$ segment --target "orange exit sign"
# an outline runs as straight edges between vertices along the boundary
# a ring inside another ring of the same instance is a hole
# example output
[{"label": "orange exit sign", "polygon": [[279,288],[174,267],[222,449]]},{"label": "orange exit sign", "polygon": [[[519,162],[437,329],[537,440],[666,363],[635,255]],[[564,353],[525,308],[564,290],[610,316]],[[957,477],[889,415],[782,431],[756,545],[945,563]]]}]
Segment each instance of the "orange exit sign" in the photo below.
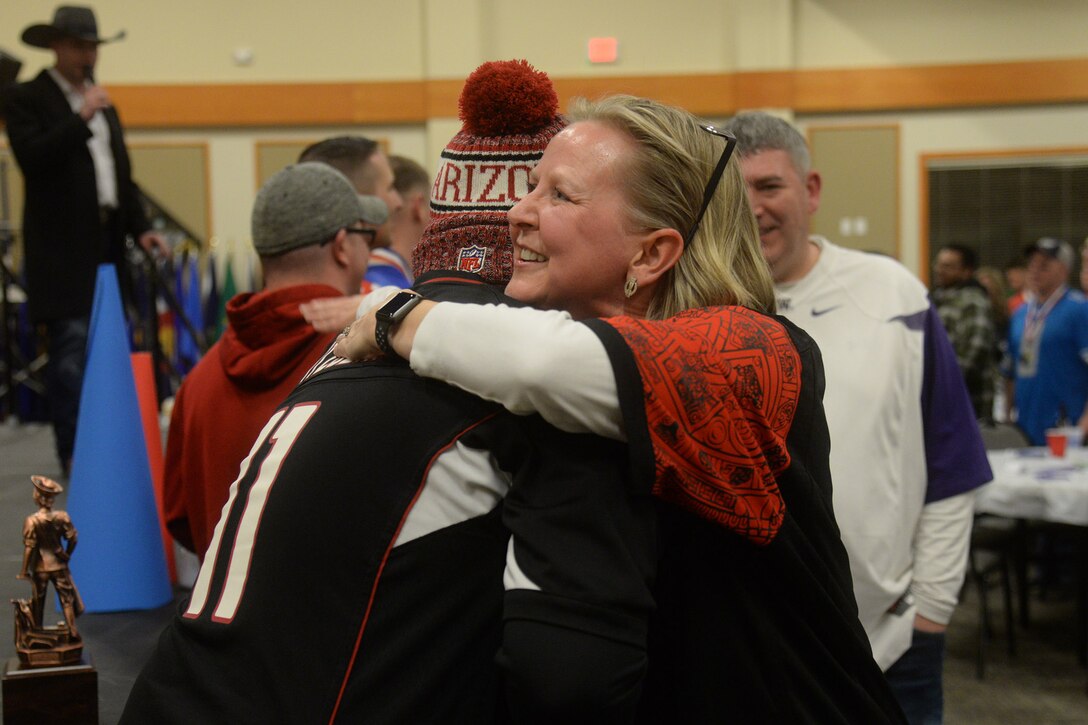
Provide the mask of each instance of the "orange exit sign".
[{"label": "orange exit sign", "polygon": [[588,42],[588,58],[591,63],[612,63],[617,60],[618,52],[618,40],[614,37],[599,37],[595,38],[590,38]]}]

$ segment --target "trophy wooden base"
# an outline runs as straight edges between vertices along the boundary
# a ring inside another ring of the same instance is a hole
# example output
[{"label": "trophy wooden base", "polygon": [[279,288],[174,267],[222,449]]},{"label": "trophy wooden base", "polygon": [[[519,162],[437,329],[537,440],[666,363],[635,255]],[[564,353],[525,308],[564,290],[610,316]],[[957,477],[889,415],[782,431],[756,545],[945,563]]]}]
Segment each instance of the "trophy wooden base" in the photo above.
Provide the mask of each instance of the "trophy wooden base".
[{"label": "trophy wooden base", "polygon": [[39,725],[44,722],[59,725],[98,725],[97,673],[88,655],[84,654],[77,664],[55,667],[28,668],[15,657],[9,658],[4,666],[2,683],[3,703],[3,725]]}]

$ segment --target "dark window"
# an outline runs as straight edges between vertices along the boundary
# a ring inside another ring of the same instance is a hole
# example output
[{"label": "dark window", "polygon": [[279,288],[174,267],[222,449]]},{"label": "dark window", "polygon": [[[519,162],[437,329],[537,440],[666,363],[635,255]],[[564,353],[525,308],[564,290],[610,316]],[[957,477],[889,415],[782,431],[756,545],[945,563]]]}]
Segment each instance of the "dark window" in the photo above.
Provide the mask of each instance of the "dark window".
[{"label": "dark window", "polygon": [[[1004,267],[1006,263],[1020,255],[1025,247],[1041,237],[1055,237],[1069,243],[1079,252],[1088,237],[1088,158],[1056,158],[1052,160],[1028,159],[983,165],[993,160],[980,159],[975,162],[931,162],[928,167],[929,193],[929,242],[930,264],[943,244],[962,244],[978,251],[980,266]],[[1075,284],[1080,264],[1079,253],[1071,277],[1071,283]]]}]

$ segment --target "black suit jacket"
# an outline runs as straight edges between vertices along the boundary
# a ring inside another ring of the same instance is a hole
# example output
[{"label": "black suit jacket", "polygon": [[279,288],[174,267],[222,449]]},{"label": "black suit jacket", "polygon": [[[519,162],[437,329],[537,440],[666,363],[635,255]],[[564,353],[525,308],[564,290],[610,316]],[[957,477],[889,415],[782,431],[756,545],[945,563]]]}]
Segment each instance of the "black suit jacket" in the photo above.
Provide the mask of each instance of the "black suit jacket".
[{"label": "black suit jacket", "polygon": [[139,235],[149,228],[131,177],[131,168],[118,115],[112,106],[102,111],[108,123],[117,179],[119,216],[110,239],[104,240],[99,212],[94,164],[87,144],[92,132],[79,115],[73,112],[61,89],[45,69],[36,78],[11,88],[6,98],[7,130],[10,144],[25,181],[23,232],[30,314],[35,322],[88,315],[92,304],[97,264],[121,261],[125,234]]}]

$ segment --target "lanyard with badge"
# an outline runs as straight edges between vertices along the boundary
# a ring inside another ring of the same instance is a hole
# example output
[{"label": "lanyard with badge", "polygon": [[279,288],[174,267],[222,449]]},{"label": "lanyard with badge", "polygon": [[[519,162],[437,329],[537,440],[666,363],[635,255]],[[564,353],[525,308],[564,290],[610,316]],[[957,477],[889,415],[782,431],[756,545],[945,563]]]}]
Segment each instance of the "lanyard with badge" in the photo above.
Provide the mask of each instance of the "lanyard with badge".
[{"label": "lanyard with badge", "polygon": [[1041,306],[1034,301],[1029,303],[1024,329],[1019,348],[1017,360],[1017,377],[1035,377],[1037,370],[1040,346],[1046,319],[1057,303],[1065,294],[1066,286],[1062,284]]}]

